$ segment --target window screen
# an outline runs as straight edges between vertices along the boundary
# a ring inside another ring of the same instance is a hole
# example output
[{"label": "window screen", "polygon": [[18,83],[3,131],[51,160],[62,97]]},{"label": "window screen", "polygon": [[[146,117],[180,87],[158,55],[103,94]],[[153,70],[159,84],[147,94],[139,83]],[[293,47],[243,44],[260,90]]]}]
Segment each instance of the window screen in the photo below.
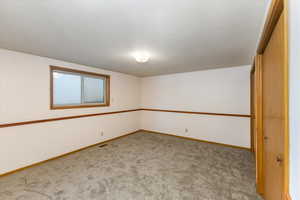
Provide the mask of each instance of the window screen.
[{"label": "window screen", "polygon": [[83,99],[84,103],[104,103],[104,81],[103,79],[88,77],[83,77],[83,86],[84,84],[83,91],[84,92]]}]

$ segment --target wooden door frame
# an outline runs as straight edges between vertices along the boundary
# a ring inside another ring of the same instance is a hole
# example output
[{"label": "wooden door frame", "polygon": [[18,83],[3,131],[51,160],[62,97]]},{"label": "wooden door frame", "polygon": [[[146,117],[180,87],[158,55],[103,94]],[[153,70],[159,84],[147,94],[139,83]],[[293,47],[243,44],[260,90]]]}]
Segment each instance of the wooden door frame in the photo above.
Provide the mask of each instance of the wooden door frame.
[{"label": "wooden door frame", "polygon": [[257,148],[256,156],[257,166],[257,190],[260,194],[264,195],[264,175],[263,170],[264,166],[263,159],[263,135],[262,118],[260,120],[259,117],[262,117],[262,95],[261,91],[262,93],[262,79],[261,75],[262,63],[262,58],[261,56],[264,52],[271,38],[272,34],[281,15],[283,15],[284,19],[284,37],[285,55],[284,62],[285,64],[284,69],[284,73],[285,78],[284,82],[285,86],[285,92],[284,96],[286,104],[285,106],[286,114],[287,119],[285,123],[284,144],[284,175],[283,186],[282,190],[284,195],[284,200],[290,200],[289,189],[289,132],[288,105],[288,69],[289,65],[288,58],[288,7],[287,0],[272,0],[261,38],[259,44],[257,51],[257,56],[255,57],[254,66],[255,76],[258,76],[256,82],[258,81],[258,87],[254,88],[257,93],[258,98],[256,104],[257,106],[255,110],[256,111],[255,116],[253,116],[256,120],[256,128],[253,134],[257,134],[256,140]]},{"label": "wooden door frame", "polygon": [[252,89],[254,92],[254,97],[252,97],[253,110],[254,112],[252,116],[252,127],[253,125],[252,131],[252,135],[254,144],[254,150],[256,161],[256,174],[257,192],[262,195],[263,195],[264,191],[264,179],[263,150],[264,152],[263,145],[263,132],[262,109],[263,109],[262,104],[262,55],[256,55],[254,61],[252,71],[252,76],[254,76],[254,85],[252,85]]},{"label": "wooden door frame", "polygon": [[255,103],[256,103],[255,98],[256,89],[255,86],[255,65],[253,65],[250,75],[250,94],[251,98],[250,105],[251,119],[250,124],[251,131],[250,129],[251,135],[251,151],[255,153],[256,153],[256,146],[255,142],[256,140],[256,120]]}]

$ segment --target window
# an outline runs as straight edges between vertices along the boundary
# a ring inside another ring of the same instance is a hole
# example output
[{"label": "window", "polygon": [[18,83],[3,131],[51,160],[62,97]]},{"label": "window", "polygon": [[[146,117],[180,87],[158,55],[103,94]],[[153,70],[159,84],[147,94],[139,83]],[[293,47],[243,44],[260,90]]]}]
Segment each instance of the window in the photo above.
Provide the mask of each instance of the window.
[{"label": "window", "polygon": [[109,106],[109,85],[110,77],[107,75],[98,74],[94,73],[86,72],[70,69],[53,66],[50,66],[51,79],[51,109],[60,109],[77,108],[88,107]]}]

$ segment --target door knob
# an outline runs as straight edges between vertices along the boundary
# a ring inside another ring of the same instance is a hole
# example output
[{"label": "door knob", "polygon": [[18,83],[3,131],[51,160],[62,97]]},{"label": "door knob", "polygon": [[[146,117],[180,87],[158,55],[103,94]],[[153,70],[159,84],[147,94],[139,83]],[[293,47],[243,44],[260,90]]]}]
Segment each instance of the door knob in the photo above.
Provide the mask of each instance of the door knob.
[{"label": "door knob", "polygon": [[283,161],[282,155],[281,157],[279,154],[276,158],[276,160],[278,163],[282,163]]},{"label": "door knob", "polygon": [[269,138],[270,137],[264,136],[264,140],[268,140]]}]

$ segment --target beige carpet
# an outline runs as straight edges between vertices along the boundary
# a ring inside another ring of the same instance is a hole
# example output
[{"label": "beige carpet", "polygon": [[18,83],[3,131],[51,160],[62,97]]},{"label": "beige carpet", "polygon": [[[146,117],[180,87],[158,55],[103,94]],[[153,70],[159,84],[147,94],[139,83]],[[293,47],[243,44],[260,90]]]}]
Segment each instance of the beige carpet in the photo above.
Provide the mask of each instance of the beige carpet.
[{"label": "beige carpet", "polygon": [[260,199],[255,190],[255,169],[253,155],[248,151],[182,139],[170,136],[141,132],[109,143],[103,147],[96,146],[74,154],[7,176],[0,178],[0,200],[147,200],[248,200],[256,200]]}]

